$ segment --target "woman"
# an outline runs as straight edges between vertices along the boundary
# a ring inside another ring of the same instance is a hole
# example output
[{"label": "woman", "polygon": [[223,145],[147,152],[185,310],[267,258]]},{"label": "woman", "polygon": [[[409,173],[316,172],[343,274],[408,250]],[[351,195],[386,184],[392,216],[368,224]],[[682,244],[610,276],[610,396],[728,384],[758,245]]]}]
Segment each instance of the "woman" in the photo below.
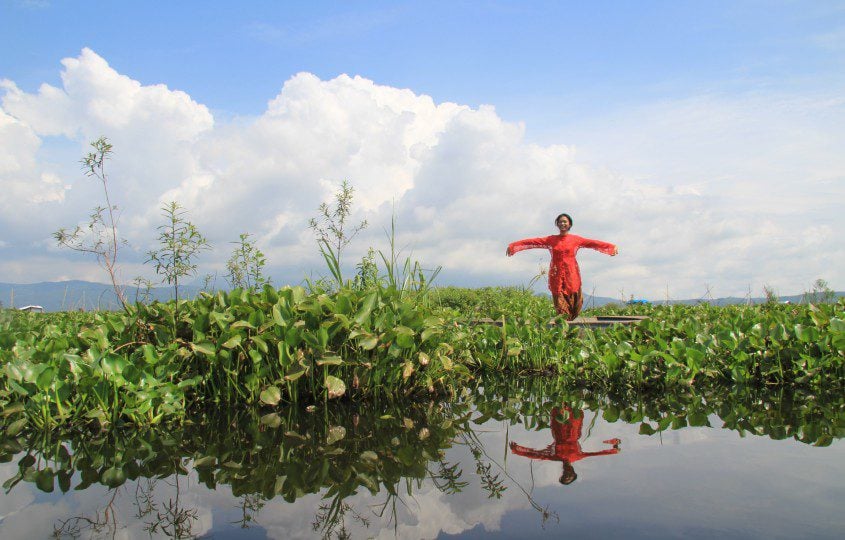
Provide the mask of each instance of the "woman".
[{"label": "woman", "polygon": [[545,237],[525,239],[510,244],[506,251],[507,256],[511,256],[515,253],[526,249],[543,248],[550,250],[552,257],[548,275],[549,281],[548,285],[553,297],[555,309],[560,314],[566,316],[567,320],[574,320],[580,312],[583,304],[581,288],[581,279],[578,265],[575,257],[578,250],[583,247],[590,248],[612,256],[617,255],[618,251],[616,246],[606,242],[584,238],[576,235],[569,234],[573,221],[569,214],[563,213],[556,218],[555,223],[559,230],[559,234]]},{"label": "woman", "polygon": [[[619,454],[621,441],[617,438],[605,440],[604,443],[612,445],[612,448],[594,452],[583,452],[580,441],[584,414],[580,409],[573,410],[567,404],[562,408],[554,407],[551,412],[551,429],[554,441],[543,449],[535,449],[519,445],[514,442],[510,442],[510,449],[515,454],[532,459],[558,461],[562,463],[563,470],[559,480],[561,484],[568,485],[578,477],[571,463],[592,456]],[[562,417],[566,421],[560,421]]]}]

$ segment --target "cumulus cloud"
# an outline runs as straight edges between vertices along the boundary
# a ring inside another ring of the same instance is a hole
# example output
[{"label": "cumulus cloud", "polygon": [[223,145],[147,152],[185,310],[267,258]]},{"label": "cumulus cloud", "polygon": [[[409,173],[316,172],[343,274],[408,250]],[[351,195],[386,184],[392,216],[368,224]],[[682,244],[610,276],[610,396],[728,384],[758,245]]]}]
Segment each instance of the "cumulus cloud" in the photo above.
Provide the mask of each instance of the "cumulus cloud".
[{"label": "cumulus cloud", "polygon": [[61,87],[46,85],[29,94],[10,81],[0,82],[0,187],[12,196],[2,200],[3,252],[18,251],[21,259],[51,258],[55,263],[18,271],[8,260],[0,269],[2,281],[31,281],[66,276],[91,277],[85,260],[47,247],[51,231],[77,223],[100,200],[102,187],[82,174],[66,156],[85,153],[87,142],[105,134],[115,146],[110,168],[110,188],[121,209],[120,230],[132,247],[124,251],[126,267],[144,273],[143,254],[153,245],[162,203],[177,199],[216,248],[201,263],[202,273],[220,271],[238,233],[251,232],[266,255],[276,284],[295,282],[321,266],[307,221],[345,178],[356,188],[354,222],[367,219],[372,226],[350,246],[346,261],[350,269],[369,245],[384,247],[384,232],[394,215],[398,226],[397,245],[430,267],[444,266],[443,278],[467,285],[525,284],[549,258],[537,250],[509,259],[502,254],[508,241],[553,233],[552,220],[562,210],[574,214],[576,233],[617,243],[621,254],[613,259],[588,251],[580,255],[586,291],[606,296],[663,297],[668,285],[672,298],[699,296],[709,284],[718,295],[739,294],[767,283],[784,292],[799,292],[819,276],[838,286],[845,257],[833,234],[842,227],[842,159],[833,157],[843,141],[843,104],[837,99],[755,96],[734,100],[704,97],[637,110],[624,117],[597,121],[550,145],[527,141],[524,125],[503,120],[492,106],[471,107],[453,103],[435,103],[430,97],[346,74],[326,81],[306,72],[290,77],[260,116],[217,122],[207,108],[186,94],[163,85],[144,85],[117,71],[93,51],[85,48],[78,57],[62,60]]}]

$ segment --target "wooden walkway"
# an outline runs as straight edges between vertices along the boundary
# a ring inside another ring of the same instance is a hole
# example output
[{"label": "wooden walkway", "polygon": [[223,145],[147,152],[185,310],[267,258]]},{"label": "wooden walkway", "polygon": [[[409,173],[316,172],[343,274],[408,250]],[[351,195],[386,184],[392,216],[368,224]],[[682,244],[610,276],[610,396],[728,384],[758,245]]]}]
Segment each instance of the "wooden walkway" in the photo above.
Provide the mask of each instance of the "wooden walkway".
[{"label": "wooden walkway", "polygon": [[[568,326],[573,326],[581,328],[593,328],[600,329],[615,325],[627,325],[636,324],[649,318],[648,316],[598,316],[596,317],[580,317],[568,322]],[[488,324],[498,326],[502,326],[502,321],[488,318],[473,320],[471,325]],[[548,323],[548,326],[557,326],[556,322],[553,320]]]}]

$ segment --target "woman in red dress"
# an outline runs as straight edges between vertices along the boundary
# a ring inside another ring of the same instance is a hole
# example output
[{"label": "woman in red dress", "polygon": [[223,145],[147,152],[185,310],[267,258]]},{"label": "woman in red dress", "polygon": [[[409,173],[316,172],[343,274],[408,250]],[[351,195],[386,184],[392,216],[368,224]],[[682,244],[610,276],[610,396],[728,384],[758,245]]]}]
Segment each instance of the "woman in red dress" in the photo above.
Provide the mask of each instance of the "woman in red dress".
[{"label": "woman in red dress", "polygon": [[575,257],[578,250],[583,247],[593,249],[611,256],[617,255],[618,249],[614,244],[585,238],[569,233],[573,223],[572,218],[564,212],[556,218],[555,223],[559,230],[559,234],[550,236],[526,239],[511,243],[506,250],[507,257],[525,249],[540,248],[548,249],[552,256],[548,275],[549,281],[548,286],[553,298],[555,308],[559,314],[566,316],[567,320],[574,320],[580,312],[583,304],[580,271]]},{"label": "woman in red dress", "polygon": [[[509,443],[510,449],[515,454],[533,459],[542,460],[561,461],[563,469],[559,482],[563,484],[570,484],[578,477],[571,463],[591,456],[608,455],[619,453],[621,440],[617,438],[605,440],[604,443],[612,445],[612,448],[594,452],[583,452],[580,441],[583,421],[583,413],[580,409],[573,411],[567,404],[562,408],[554,407],[551,412],[551,428],[554,442],[542,449],[535,449],[519,445],[514,442]],[[564,417],[564,421],[559,420]],[[565,417],[562,413],[566,413]]]}]

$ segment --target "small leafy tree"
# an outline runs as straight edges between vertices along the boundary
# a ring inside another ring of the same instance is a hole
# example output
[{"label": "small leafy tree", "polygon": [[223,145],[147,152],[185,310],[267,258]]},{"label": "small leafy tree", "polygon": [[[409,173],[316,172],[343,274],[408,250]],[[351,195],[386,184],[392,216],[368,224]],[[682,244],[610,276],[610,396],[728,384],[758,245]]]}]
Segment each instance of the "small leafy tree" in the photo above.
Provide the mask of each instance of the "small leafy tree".
[{"label": "small leafy tree", "polygon": [[238,242],[232,242],[237,246],[226,264],[227,272],[226,279],[233,288],[243,288],[260,287],[269,281],[263,274],[263,269],[266,263],[264,255],[255,245],[253,241],[249,240],[250,234],[242,233]]},{"label": "small leafy tree", "polygon": [[320,216],[310,219],[309,226],[315,233],[320,251],[338,285],[342,287],[341,260],[343,250],[359,232],[367,227],[368,223],[365,219],[349,230],[347,221],[351,213],[354,189],[347,180],[343,180],[339,191],[335,193],[333,206],[323,202],[319,208]]},{"label": "small leafy tree", "polygon": [[80,252],[93,254],[99,263],[107,272],[118,300],[126,310],[127,304],[124,287],[118,283],[117,270],[117,260],[119,245],[127,243],[123,240],[118,241],[117,230],[117,206],[111,203],[108,187],[109,179],[104,165],[112,153],[112,146],[104,136],[89,144],[94,149],[80,161],[87,176],[99,179],[102,183],[106,206],[98,206],[94,208],[85,227],[76,226],[72,232],[62,227],[52,235],[59,245]]},{"label": "small leafy tree", "polygon": [[155,263],[155,272],[162,276],[164,281],[174,286],[174,295],[176,303],[174,319],[178,319],[179,289],[180,279],[196,273],[197,266],[194,261],[200,252],[211,248],[206,239],[186,217],[187,212],[175,200],[162,206],[162,214],[166,220],[166,224],[157,228],[160,232],[158,239],[159,249],[149,251],[147,262]]},{"label": "small leafy tree", "polygon": [[213,274],[209,273],[203,276],[203,283],[202,290],[208,292],[213,292],[215,288],[216,284],[217,273],[216,272]]},{"label": "small leafy tree", "polygon": [[378,268],[375,260],[376,252],[371,246],[367,253],[356,266],[357,273],[354,279],[353,286],[358,289],[367,289],[376,286],[379,282]]},{"label": "small leafy tree", "polygon": [[773,305],[779,303],[779,296],[776,290],[770,285],[767,284],[763,286],[764,297],[766,305]]},{"label": "small leafy tree", "polygon": [[132,282],[135,286],[135,302],[147,303],[150,299],[153,285],[152,281],[142,276],[137,276]]},{"label": "small leafy tree", "polygon": [[830,288],[828,282],[825,280],[820,278],[815,280],[812,287],[813,288],[812,292],[805,292],[804,296],[804,300],[809,303],[831,303],[836,301],[836,292]]}]

